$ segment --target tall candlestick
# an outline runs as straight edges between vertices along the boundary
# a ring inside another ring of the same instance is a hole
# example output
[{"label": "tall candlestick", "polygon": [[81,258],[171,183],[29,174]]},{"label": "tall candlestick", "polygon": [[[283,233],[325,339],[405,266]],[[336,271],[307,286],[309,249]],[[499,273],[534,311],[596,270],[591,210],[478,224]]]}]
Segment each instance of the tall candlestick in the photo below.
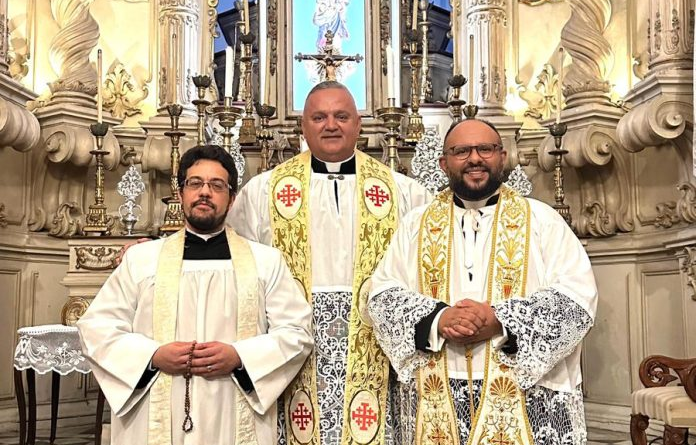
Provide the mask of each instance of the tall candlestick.
[{"label": "tall candlestick", "polygon": [[98,48],[97,55],[97,122],[101,124],[103,115],[102,106],[102,50]]},{"label": "tall candlestick", "polygon": [[469,64],[468,68],[469,72],[468,87],[468,98],[469,104],[473,104],[474,100],[474,36],[470,34],[469,39]]},{"label": "tall candlestick", "polygon": [[563,77],[564,51],[563,47],[559,47],[559,74],[558,81],[557,102],[557,106],[556,123],[560,123],[561,119],[562,97]]},{"label": "tall candlestick", "polygon": [[233,97],[234,69],[234,64],[235,56],[234,51],[232,47],[228,46],[225,51],[226,58],[225,59],[225,78],[224,97]]},{"label": "tall candlestick", "polygon": [[394,53],[391,44],[388,44],[386,48],[387,68],[387,98],[391,99],[395,98],[394,85],[394,77],[395,73],[394,66]]},{"label": "tall candlestick", "polygon": [[412,21],[411,26],[412,24],[412,29],[415,30],[417,29],[418,17],[418,5],[419,1],[417,0],[413,0]]},{"label": "tall candlestick", "polygon": [[250,30],[249,13],[249,5],[248,0],[243,0],[244,18],[244,24],[245,28],[244,33],[247,34],[251,32]]}]

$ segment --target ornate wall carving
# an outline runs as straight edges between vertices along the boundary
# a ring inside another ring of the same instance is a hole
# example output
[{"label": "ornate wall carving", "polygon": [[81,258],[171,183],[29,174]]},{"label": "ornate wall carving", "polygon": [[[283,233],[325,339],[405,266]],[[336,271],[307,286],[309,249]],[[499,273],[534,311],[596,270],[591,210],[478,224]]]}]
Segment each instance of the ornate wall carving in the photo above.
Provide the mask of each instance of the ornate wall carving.
[{"label": "ornate wall carving", "polygon": [[691,298],[696,301],[696,246],[688,246],[684,248],[686,254],[686,258],[682,259],[681,270],[684,274],[686,279],[686,283],[690,288],[691,294]]},{"label": "ornate wall carving", "polygon": [[684,133],[687,121],[693,121],[692,104],[687,102],[683,96],[664,95],[640,104],[631,109],[619,122],[617,128],[617,134],[623,148],[630,152],[639,152],[646,148],[666,143],[675,139]]},{"label": "ornate wall carving", "polygon": [[552,116],[558,109],[558,97],[559,77],[552,65],[547,63],[541,72],[537,77],[537,82],[532,90],[523,86],[519,88],[519,92],[520,98],[528,103],[528,108],[523,115],[536,119],[546,119]]},{"label": "ornate wall carving", "polygon": [[110,111],[113,117],[120,119],[137,115],[142,113],[142,103],[149,93],[147,84],[139,85],[133,77],[120,62],[116,61],[113,65],[112,69],[107,73],[104,83],[104,98],[103,100],[104,108]]},{"label": "ornate wall carving", "polygon": [[[20,152],[25,152],[29,150],[38,143],[40,136],[40,128],[39,123],[35,116],[24,107],[0,97],[0,148],[5,147],[11,147]],[[0,79],[0,84],[2,84],[2,79]]]}]

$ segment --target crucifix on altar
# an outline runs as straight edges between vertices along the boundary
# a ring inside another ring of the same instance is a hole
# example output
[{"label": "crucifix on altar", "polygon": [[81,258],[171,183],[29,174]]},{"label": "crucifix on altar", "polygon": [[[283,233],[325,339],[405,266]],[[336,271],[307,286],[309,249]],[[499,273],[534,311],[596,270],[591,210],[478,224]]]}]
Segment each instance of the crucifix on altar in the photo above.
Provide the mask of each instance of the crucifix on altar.
[{"label": "crucifix on altar", "polygon": [[354,62],[359,63],[364,59],[360,54],[350,55],[346,55],[334,54],[335,49],[333,43],[334,34],[331,30],[327,30],[324,36],[326,40],[325,44],[322,48],[320,54],[306,54],[299,53],[295,56],[295,60],[300,61],[312,61],[316,62],[322,81],[336,81],[336,71],[344,62]]}]

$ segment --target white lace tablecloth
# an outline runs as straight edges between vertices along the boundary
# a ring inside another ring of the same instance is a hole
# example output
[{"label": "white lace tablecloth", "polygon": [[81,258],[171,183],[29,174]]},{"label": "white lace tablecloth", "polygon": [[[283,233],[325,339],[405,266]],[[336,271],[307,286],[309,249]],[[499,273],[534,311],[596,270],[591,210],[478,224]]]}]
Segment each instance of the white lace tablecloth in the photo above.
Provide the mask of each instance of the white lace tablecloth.
[{"label": "white lace tablecloth", "polygon": [[88,362],[82,353],[77,327],[58,325],[42,325],[44,326],[26,327],[18,330],[19,338],[14,357],[14,367],[21,371],[31,368],[40,374],[44,374],[53,371],[57,372],[61,375],[66,375],[75,371],[85,374],[91,372]]}]

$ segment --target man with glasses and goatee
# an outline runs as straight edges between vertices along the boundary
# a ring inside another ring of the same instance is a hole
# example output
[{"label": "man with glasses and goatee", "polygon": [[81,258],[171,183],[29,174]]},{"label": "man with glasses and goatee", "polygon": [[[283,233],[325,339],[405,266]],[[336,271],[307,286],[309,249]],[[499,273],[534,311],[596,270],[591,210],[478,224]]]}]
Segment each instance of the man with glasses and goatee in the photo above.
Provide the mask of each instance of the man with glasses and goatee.
[{"label": "man with glasses and goatee", "polygon": [[581,342],[595,320],[597,290],[588,256],[569,226],[557,212],[543,202],[523,197],[503,183],[506,152],[496,128],[487,122],[471,119],[459,123],[447,133],[440,165],[449,178],[450,184],[431,204],[416,209],[405,216],[373,278],[368,307],[377,338],[399,377],[400,391],[397,442],[405,445],[487,443],[525,445],[586,443],[580,365]]},{"label": "man with glasses and goatee", "polygon": [[232,157],[219,146],[196,146],[182,156],[178,177],[179,192],[185,219],[185,228],[167,238],[132,246],[78,323],[84,352],[112,410],[111,443],[115,445],[148,444],[176,445],[191,444],[271,444],[276,442],[276,400],[298,371],[312,348],[311,310],[278,250],[243,238],[225,226],[225,219],[237,192],[237,174]]}]

